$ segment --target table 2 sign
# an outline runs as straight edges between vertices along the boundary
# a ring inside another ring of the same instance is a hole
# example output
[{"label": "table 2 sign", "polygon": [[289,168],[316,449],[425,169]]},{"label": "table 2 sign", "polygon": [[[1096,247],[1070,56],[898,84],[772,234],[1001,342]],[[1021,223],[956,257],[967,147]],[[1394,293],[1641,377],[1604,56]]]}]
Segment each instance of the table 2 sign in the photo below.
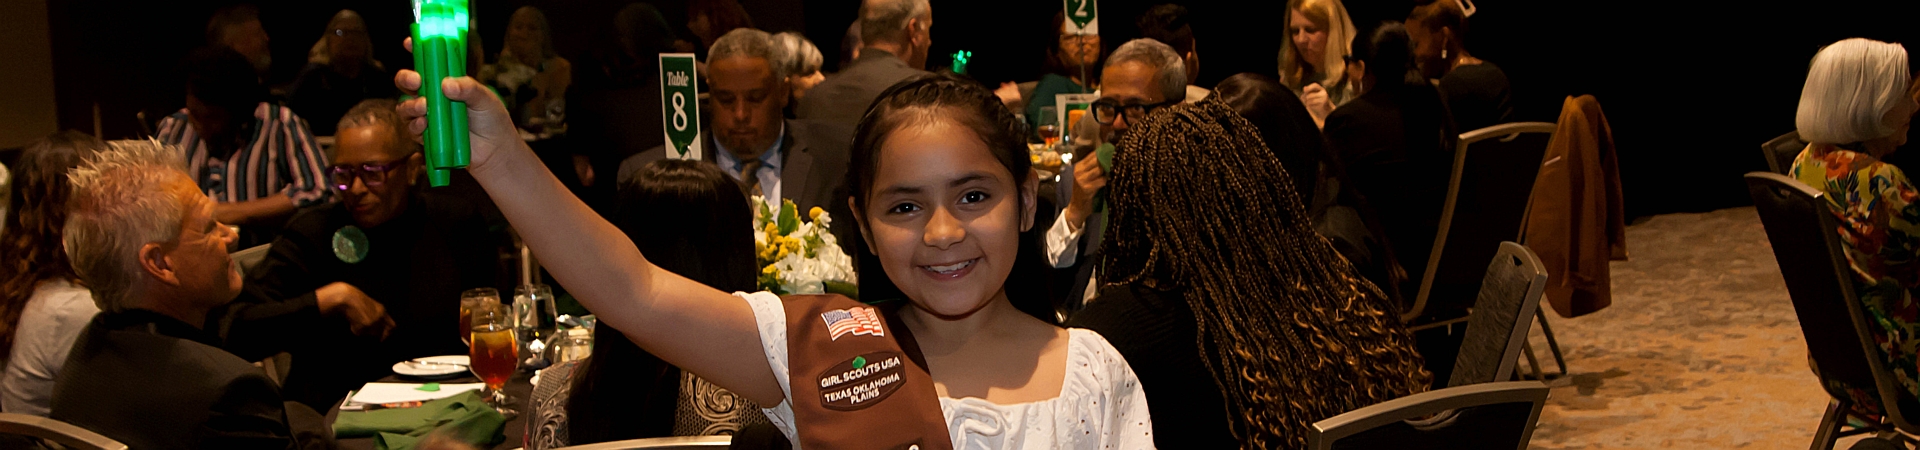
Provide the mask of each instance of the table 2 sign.
[{"label": "table 2 sign", "polygon": [[703,152],[700,131],[698,106],[696,55],[689,53],[664,53],[659,55],[664,130],[668,158],[697,160],[703,158]]},{"label": "table 2 sign", "polygon": [[1067,20],[1065,24],[1065,30],[1066,34],[1091,35],[1099,34],[1097,15],[1097,0],[1063,0]]}]

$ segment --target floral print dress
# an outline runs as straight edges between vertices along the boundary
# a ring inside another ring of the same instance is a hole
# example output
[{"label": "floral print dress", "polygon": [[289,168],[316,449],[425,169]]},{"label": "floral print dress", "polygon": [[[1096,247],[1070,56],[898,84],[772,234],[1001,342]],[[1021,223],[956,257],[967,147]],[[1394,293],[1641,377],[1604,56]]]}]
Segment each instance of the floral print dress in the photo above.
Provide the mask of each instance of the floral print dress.
[{"label": "floral print dress", "polygon": [[[1889,370],[1909,393],[1920,394],[1920,383],[1916,382],[1916,347],[1920,345],[1920,306],[1916,305],[1913,291],[1920,286],[1920,194],[1901,170],[1870,155],[1827,144],[1812,144],[1796,158],[1789,175],[1824,192],[1840,224],[1838,232],[1847,249],[1846,256],[1855,276],[1855,292],[1863,304]],[[1836,382],[1825,388],[1836,397],[1851,398],[1870,414],[1879,414],[1879,397],[1874,386],[1846,386]]]}]

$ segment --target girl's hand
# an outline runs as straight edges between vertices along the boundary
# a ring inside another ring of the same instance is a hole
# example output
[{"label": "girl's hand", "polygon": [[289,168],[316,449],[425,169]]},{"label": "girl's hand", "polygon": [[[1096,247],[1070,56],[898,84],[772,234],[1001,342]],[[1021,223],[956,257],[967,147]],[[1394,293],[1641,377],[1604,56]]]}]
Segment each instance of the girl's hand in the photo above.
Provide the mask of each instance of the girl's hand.
[{"label": "girl's hand", "polygon": [[[508,113],[499,99],[494,96],[492,90],[470,77],[446,78],[441,83],[442,92],[449,100],[466,102],[468,118],[468,130],[471,145],[469,171],[484,170],[492,156],[517,147],[524,146]],[[427,126],[426,117],[427,110],[426,97],[417,97],[401,103],[397,108],[398,113],[409,122],[409,133],[419,140]],[[421,74],[412,70],[400,70],[395,77],[395,84],[404,94],[415,95],[421,86]],[[412,42],[409,38],[403,43],[411,52]]]}]

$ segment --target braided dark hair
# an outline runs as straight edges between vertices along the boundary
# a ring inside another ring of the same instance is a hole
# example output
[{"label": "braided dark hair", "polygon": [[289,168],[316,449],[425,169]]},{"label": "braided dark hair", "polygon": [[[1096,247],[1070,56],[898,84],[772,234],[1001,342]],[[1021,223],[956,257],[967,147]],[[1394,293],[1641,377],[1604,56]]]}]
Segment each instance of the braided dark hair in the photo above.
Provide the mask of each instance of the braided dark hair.
[{"label": "braided dark hair", "polygon": [[1397,318],[1387,298],[1311,228],[1308,216],[1279,160],[1266,149],[1258,128],[1212,97],[1201,103],[1168,108],[1141,122],[1121,139],[1109,190],[1113,207],[1102,273],[1108,283],[1139,283],[1151,286],[1178,287],[1195,316],[1198,333],[1196,347],[1224,394],[1233,432],[1245,448],[1302,448],[1311,422],[1425,389],[1430,380],[1409,332]]}]

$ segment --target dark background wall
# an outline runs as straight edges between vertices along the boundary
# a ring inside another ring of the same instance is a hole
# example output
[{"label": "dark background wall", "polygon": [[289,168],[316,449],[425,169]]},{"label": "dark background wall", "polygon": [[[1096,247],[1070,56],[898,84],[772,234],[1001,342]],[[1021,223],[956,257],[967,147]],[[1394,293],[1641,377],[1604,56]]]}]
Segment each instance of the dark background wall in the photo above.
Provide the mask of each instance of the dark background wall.
[{"label": "dark background wall", "polygon": [[[1505,68],[1514,84],[1521,119],[1553,121],[1565,95],[1594,94],[1604,104],[1618,142],[1629,215],[1708,210],[1747,203],[1738,175],[1765,168],[1756,144],[1793,129],[1793,114],[1809,58],[1824,44],[1852,36],[1920,43],[1920,30],[1909,23],[1920,16],[1920,2],[1889,0],[1825,0],[1782,8],[1747,2],[1670,2],[1658,3],[1509,0],[1481,0],[1469,39],[1472,52]],[[153,119],[180,108],[182,91],[176,61],[200,41],[207,14],[230,1],[133,2],[78,0],[48,2],[59,127],[91,131],[95,104],[100,108],[106,136],[120,139],[139,135],[135,112],[144,111]],[[975,52],[973,75],[986,83],[1035,79],[1052,34],[1047,25],[1060,3],[1029,0],[933,0],[935,55],[962,49]],[[412,66],[399,44],[411,19],[409,2],[401,0],[261,1],[264,24],[274,40],[273,83],[290,82],[333,11],[352,7],[367,17],[378,56],[392,69]],[[1284,11],[1280,1],[1190,0],[1184,2],[1196,16],[1203,86],[1238,72],[1274,73]],[[612,14],[629,0],[474,0],[482,40],[491,54],[500,48],[508,15],[519,6],[534,3],[547,11],[562,55],[580,55],[609,42]],[[771,31],[802,30],[821,47],[831,65],[839,59],[839,40],[856,12],[858,0],[743,0],[758,26]],[[1159,0],[1105,0],[1100,3],[1104,42],[1109,50],[1137,35],[1131,19]],[[1351,0],[1347,6],[1360,26],[1403,18],[1412,0]],[[683,0],[653,0],[685,37]],[[1920,154],[1896,154],[1896,164]],[[930,65],[945,66],[945,58],[935,57]]]}]

